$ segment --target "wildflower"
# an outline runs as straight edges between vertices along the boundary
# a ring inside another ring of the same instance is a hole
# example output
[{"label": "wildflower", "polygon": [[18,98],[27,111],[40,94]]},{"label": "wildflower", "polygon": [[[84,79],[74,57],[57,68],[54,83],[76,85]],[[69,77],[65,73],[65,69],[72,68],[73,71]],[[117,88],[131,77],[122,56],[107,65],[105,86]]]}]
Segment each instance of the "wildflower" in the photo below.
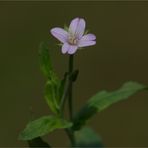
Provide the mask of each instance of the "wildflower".
[{"label": "wildflower", "polygon": [[82,47],[91,46],[96,44],[96,40],[95,42],[96,36],[93,34],[89,34],[91,33],[84,35],[84,33],[86,24],[84,19],[82,18],[76,18],[72,20],[69,27],[68,31],[65,30],[61,28],[57,27],[56,27],[52,29],[51,30],[51,34],[56,38],[62,43],[62,52],[63,54],[67,53],[70,54],[74,54],[77,50],[78,49]]}]

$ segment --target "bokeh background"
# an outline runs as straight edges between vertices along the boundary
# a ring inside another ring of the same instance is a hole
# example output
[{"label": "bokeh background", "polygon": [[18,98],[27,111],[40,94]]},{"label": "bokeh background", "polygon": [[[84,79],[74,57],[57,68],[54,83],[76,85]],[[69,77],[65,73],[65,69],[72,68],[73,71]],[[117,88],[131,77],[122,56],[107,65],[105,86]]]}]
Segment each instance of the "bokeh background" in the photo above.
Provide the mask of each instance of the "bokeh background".
[{"label": "bokeh background", "polygon": [[[45,80],[39,68],[38,55],[38,47],[41,41],[47,41],[51,50],[51,55],[55,69],[61,78],[64,72],[67,68],[68,55],[61,55],[60,49],[56,44],[59,42],[51,36],[50,31],[52,27],[58,26],[62,27],[65,24],[69,25],[70,20],[78,16],[86,19],[87,23],[87,27],[91,32],[96,34],[97,38],[97,45],[80,50],[75,56],[75,67],[79,69],[80,73],[74,90],[75,106],[75,110],[78,110],[90,96],[102,89],[113,90],[118,88],[125,82],[130,80],[139,82],[148,85],[148,2],[72,2],[12,2],[0,2],[0,100],[0,147],[6,146],[15,147],[27,146],[25,142],[17,140],[19,132],[23,129],[31,117],[29,112],[33,113],[34,118],[49,114],[50,112],[44,100],[43,95]],[[95,116],[88,124],[93,127],[94,130],[100,134],[105,145],[109,147],[137,147],[148,146],[148,92],[143,92],[133,96],[130,99],[116,104]],[[49,141],[55,146],[66,146],[67,138],[63,131],[57,131],[43,138]]]}]

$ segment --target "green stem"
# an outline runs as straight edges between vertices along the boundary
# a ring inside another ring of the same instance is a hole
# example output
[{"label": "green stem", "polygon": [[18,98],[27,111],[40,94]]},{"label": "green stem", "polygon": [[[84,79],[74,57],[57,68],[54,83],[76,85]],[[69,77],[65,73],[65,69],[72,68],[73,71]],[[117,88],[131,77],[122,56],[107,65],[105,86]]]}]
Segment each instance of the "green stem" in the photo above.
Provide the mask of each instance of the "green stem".
[{"label": "green stem", "polygon": [[[68,96],[68,101],[69,117],[71,122],[73,122],[73,100],[72,102],[73,92],[72,94],[73,90],[73,82],[71,78],[71,76],[73,72],[73,57],[74,59],[73,55],[70,55],[69,59],[68,74],[68,80],[66,77],[66,85],[64,90],[63,95],[61,99],[60,110],[60,115],[63,119],[64,115],[64,108],[66,99]],[[70,128],[66,129],[65,130],[70,140],[72,148],[73,147],[75,146],[75,140],[74,131]]]},{"label": "green stem", "polygon": [[[73,122],[73,83],[71,77],[73,71],[74,57],[73,55],[70,55],[69,60],[69,92],[68,96],[69,94],[68,98],[69,110],[69,117],[71,122]],[[71,129],[68,130],[71,141],[72,147],[75,146],[75,140],[74,131]]]},{"label": "green stem", "polygon": [[69,116],[71,121],[72,121],[73,115],[73,103],[72,98],[73,100],[72,96],[73,98],[73,93],[72,95],[73,91],[72,93],[73,89],[73,86],[72,82],[71,77],[73,70],[73,55],[70,55],[69,60],[69,100],[68,98],[69,104]]}]

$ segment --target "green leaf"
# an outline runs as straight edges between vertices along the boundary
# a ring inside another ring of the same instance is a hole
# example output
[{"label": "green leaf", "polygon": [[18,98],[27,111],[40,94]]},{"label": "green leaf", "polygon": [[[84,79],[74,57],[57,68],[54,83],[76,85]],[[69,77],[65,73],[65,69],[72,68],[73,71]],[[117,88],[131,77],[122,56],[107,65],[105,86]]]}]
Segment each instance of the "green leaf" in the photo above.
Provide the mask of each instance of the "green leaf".
[{"label": "green leaf", "polygon": [[98,93],[92,97],[90,99],[84,106],[76,115],[74,119],[74,124],[73,129],[75,130],[79,130],[85,123],[85,122],[95,114],[107,108],[111,105],[115,103],[126,99],[132,95],[147,88],[147,87],[143,85],[136,82],[126,82],[121,88],[117,90],[112,92],[102,91]]},{"label": "green leaf", "polygon": [[100,137],[91,129],[87,127],[83,128],[79,131],[75,133],[76,141],[76,147],[87,147],[91,148],[92,147],[96,147],[100,148],[103,147],[102,141]]},{"label": "green leaf", "polygon": [[31,140],[28,140],[28,143],[29,147],[42,147],[51,148],[51,146],[47,143],[44,141],[43,141],[41,137],[38,137]]},{"label": "green leaf", "polygon": [[49,52],[48,45],[43,42],[43,43],[40,44],[39,55],[40,65],[41,69],[46,77],[48,78],[45,89],[45,98],[49,107],[50,107],[51,111],[55,112],[53,113],[58,113],[59,109],[59,104],[60,106],[59,99],[59,86],[61,82],[54,71],[53,70],[50,57]]},{"label": "green leaf", "polygon": [[49,53],[49,49],[47,44],[43,42],[40,44],[39,53],[39,57],[40,65],[41,69],[44,74],[48,79],[49,80],[54,82],[55,83],[59,83],[59,80],[53,69],[51,59]]},{"label": "green leaf", "polygon": [[57,90],[58,92],[57,88],[58,90],[57,85],[57,84],[52,81],[47,81],[45,89],[45,98],[47,103],[51,110],[52,111],[55,113],[58,113],[59,111],[58,94]]},{"label": "green leaf", "polygon": [[22,140],[31,140],[35,138],[43,136],[57,129],[68,128],[72,126],[72,123],[69,122],[60,118],[53,116],[45,116],[43,117],[42,117],[36,120],[30,122],[19,136],[19,139]]},{"label": "green leaf", "polygon": [[55,82],[59,81],[59,80],[53,69],[51,59],[49,53],[49,49],[47,44],[43,42],[40,44],[39,53],[39,60],[41,69],[45,76],[50,80]]},{"label": "green leaf", "polygon": [[39,56],[40,66],[42,71],[47,78],[50,78],[50,73],[53,69],[52,70],[51,58],[50,60],[48,45],[46,43],[42,42],[40,45],[39,52]]}]

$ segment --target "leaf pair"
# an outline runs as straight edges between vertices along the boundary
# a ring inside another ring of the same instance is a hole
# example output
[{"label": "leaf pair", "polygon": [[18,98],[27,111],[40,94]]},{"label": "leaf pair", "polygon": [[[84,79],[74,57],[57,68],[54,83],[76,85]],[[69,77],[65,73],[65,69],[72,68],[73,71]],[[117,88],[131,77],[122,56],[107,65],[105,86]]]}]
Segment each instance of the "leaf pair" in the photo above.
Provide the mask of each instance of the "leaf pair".
[{"label": "leaf pair", "polygon": [[45,90],[45,98],[50,108],[55,114],[55,116],[45,116],[38,119],[30,122],[26,127],[19,137],[22,140],[26,140],[28,141],[30,146],[34,146],[36,143],[47,146],[47,142],[46,144],[40,137],[45,135],[57,129],[70,128],[72,128],[72,130],[76,131],[76,146],[79,147],[102,147],[102,144],[99,137],[90,129],[88,128],[82,128],[85,124],[87,120],[88,120],[95,114],[107,108],[111,105],[117,102],[124,100],[138,92],[147,89],[147,87],[143,85],[136,82],[128,82],[124,84],[121,88],[115,91],[110,92],[106,91],[103,91],[99,92],[88,100],[86,103],[74,117],[73,119],[73,123],[67,121],[63,119],[62,119],[58,116],[60,111],[61,103],[61,99],[63,95],[67,76],[74,82],[77,78],[78,72],[77,70],[75,71],[70,75],[66,73],[63,80],[61,81],[54,72],[49,54],[48,47],[46,44],[42,43],[40,47],[39,55],[40,59],[40,67],[47,79]]}]

